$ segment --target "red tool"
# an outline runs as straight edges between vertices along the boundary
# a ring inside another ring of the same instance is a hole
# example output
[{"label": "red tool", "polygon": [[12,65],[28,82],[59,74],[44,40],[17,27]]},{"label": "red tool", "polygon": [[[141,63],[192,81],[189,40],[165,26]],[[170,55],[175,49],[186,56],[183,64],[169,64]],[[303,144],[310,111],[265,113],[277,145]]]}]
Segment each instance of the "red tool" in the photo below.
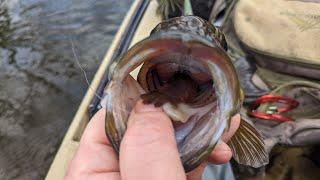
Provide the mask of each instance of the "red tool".
[{"label": "red tool", "polygon": [[[299,105],[299,102],[293,99],[286,97],[269,94],[260,97],[253,102],[248,111],[248,114],[253,117],[265,120],[271,120],[281,122],[293,121],[293,119],[292,118],[281,115],[281,113],[287,112],[295,108]],[[275,109],[272,109],[271,113],[261,112],[257,111],[258,107],[262,104],[270,102],[275,102],[280,103],[286,105],[283,107],[276,107],[275,105]]]}]

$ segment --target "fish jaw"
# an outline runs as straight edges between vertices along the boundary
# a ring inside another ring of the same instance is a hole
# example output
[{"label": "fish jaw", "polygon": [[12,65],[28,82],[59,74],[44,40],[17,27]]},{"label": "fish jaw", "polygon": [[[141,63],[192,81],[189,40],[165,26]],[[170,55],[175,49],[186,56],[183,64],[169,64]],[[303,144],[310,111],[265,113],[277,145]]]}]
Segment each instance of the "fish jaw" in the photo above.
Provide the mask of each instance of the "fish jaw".
[{"label": "fish jaw", "polygon": [[107,113],[106,111],[105,126],[106,134],[110,142],[116,151],[119,152],[120,143],[122,138],[123,137],[127,127],[127,122],[131,111],[136,103],[140,97],[145,92],[137,82],[136,80],[129,75],[125,79],[122,84],[116,81],[111,81],[109,82],[105,91],[106,97],[106,107]]}]

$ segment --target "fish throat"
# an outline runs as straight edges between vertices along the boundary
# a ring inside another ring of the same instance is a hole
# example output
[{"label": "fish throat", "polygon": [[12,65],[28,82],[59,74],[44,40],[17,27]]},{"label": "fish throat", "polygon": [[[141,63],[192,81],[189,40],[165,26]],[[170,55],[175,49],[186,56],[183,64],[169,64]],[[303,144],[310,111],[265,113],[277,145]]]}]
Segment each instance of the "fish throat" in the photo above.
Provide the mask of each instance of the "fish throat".
[{"label": "fish throat", "polygon": [[138,82],[144,89],[147,92],[141,96],[145,104],[153,104],[157,107],[163,106],[164,104],[169,103],[174,106],[181,104],[187,105],[191,107],[195,107],[211,103],[216,100],[213,85],[213,81],[208,70],[202,66],[198,66],[199,63],[191,61],[197,61],[194,57],[179,55],[172,55],[161,55],[146,62],[142,67],[138,76]]}]

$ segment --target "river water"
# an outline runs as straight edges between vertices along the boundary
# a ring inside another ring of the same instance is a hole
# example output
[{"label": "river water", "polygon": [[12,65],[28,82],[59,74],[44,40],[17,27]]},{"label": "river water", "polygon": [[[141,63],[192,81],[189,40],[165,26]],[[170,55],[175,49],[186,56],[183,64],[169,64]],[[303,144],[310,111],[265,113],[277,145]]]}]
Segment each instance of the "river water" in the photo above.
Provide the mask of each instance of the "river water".
[{"label": "river water", "polygon": [[[0,0],[0,125],[0,179],[43,179],[67,129],[88,87],[83,74],[76,62],[76,58],[87,74],[90,82],[116,32],[124,16],[130,7],[132,0]],[[73,43],[75,55],[72,48]]]}]

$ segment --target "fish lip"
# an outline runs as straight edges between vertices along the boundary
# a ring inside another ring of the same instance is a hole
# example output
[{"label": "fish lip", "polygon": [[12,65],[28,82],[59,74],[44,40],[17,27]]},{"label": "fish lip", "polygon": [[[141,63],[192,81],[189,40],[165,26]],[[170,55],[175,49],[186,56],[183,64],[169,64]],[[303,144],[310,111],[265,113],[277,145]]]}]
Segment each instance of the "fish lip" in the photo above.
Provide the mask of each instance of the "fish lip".
[{"label": "fish lip", "polygon": [[[179,39],[171,38],[163,39],[151,38],[147,38],[152,49],[154,47],[159,53],[155,56],[150,54],[150,58],[148,57],[143,57],[148,59],[144,61],[144,64],[148,64],[147,66],[143,65],[139,72],[138,79],[139,82],[143,82],[140,77],[145,77],[149,69],[153,66],[157,65],[161,63],[173,63],[179,66],[179,68],[188,70],[188,69],[194,72],[199,72],[207,74],[207,80],[211,79],[211,75],[209,70],[206,64],[205,59],[209,60],[216,57],[211,54],[222,54],[223,49],[216,47],[214,48],[208,45],[201,42],[193,41],[186,41]],[[198,50],[203,48],[210,49],[210,53],[205,52],[203,53],[197,53]],[[180,56],[177,58],[168,58],[170,59],[164,58],[170,56]],[[162,56],[162,59],[155,59]],[[143,88],[146,89],[145,84]],[[145,45],[143,48],[149,45]]]},{"label": "fish lip", "polygon": [[[215,54],[223,55],[224,50],[219,47],[213,47],[208,45],[204,43],[193,40],[187,41],[182,40],[177,37],[169,38],[164,38],[158,39],[161,37],[149,37],[133,46],[125,55],[119,57],[114,63],[115,63],[109,71],[109,75],[111,76],[111,80],[116,78],[122,82],[128,74],[143,63],[148,61],[154,57],[159,55],[161,53],[173,53],[188,54],[196,59],[209,60],[218,56],[213,55]],[[202,65],[202,66],[206,67],[206,62],[199,61]],[[208,50],[207,52],[201,51],[201,48]],[[200,49],[201,53],[197,53]]]}]

